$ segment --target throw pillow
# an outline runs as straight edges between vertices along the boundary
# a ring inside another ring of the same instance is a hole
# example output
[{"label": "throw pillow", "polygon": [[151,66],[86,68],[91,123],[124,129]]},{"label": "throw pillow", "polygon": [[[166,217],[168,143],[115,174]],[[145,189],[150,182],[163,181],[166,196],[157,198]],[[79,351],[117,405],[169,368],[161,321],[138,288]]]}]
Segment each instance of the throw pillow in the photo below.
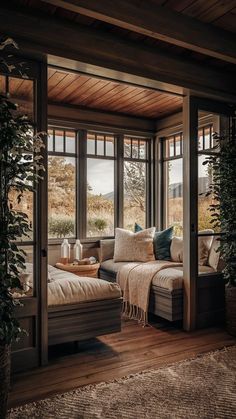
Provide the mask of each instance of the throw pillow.
[{"label": "throw pillow", "polygon": [[[170,249],[172,239],[173,235],[173,227],[171,227],[167,229],[162,231],[156,231],[155,233],[153,242],[154,246],[155,259],[160,260],[171,260]],[[139,224],[135,223],[135,232],[142,231],[142,227]]]},{"label": "throw pillow", "polygon": [[154,260],[153,245],[153,239],[155,232],[155,227],[153,227],[136,233],[116,227],[115,238],[114,262],[119,262],[123,261],[136,262],[134,261],[146,262]]},{"label": "throw pillow", "polygon": [[[199,262],[198,260],[199,265],[204,266],[202,265],[207,265],[209,256],[209,254],[213,239],[213,236],[199,236],[198,239],[198,256]],[[170,250],[171,254],[171,260],[175,262],[183,262],[183,238],[181,237],[173,237],[171,244]],[[199,231],[199,234],[212,234],[214,230],[208,229],[210,230],[205,230]]]}]

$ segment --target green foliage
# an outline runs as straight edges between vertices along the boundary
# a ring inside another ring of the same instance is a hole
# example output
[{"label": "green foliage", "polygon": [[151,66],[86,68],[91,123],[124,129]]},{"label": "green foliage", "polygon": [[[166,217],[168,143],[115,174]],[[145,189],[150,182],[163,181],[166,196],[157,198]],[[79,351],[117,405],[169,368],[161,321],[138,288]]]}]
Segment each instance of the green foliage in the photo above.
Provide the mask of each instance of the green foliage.
[{"label": "green foliage", "polygon": [[223,272],[228,284],[232,286],[236,286],[236,180],[236,135],[235,131],[236,127],[236,120],[233,118],[233,124],[229,132],[224,136],[215,135],[216,143],[215,151],[218,152],[214,155],[209,156],[205,163],[210,165],[212,173],[212,182],[206,195],[207,196],[212,196],[215,203],[211,204],[209,210],[211,213],[211,223],[214,229],[220,229],[223,234],[220,238],[220,243],[219,250],[225,265]]},{"label": "green foliage", "polygon": [[0,344],[9,344],[18,337],[21,330],[18,322],[14,314],[15,306],[20,303],[12,298],[11,289],[16,287],[21,288],[20,279],[22,270],[25,269],[25,253],[17,246],[15,242],[27,237],[30,231],[28,216],[24,213],[13,208],[10,198],[10,194],[14,191],[17,195],[17,200],[20,204],[24,191],[34,192],[34,188],[40,177],[40,171],[44,170],[43,166],[41,162],[42,158],[40,154],[43,144],[41,136],[43,134],[32,135],[32,128],[26,116],[17,116],[16,111],[18,107],[1,94],[0,99]]},{"label": "green foliage", "polygon": [[100,232],[105,231],[103,230],[107,227],[107,223],[106,220],[98,218],[94,220],[94,225],[98,230]]},{"label": "green foliage", "polygon": [[88,229],[93,231],[93,233],[101,234],[108,226],[108,222],[104,219],[100,218],[94,218],[96,219],[91,218],[89,219],[88,220]]},{"label": "green foliage", "polygon": [[54,217],[56,216],[49,218],[49,232],[51,236],[55,236],[58,238],[63,238],[68,237],[75,232],[75,226],[74,219],[70,217],[66,216],[60,217]]}]

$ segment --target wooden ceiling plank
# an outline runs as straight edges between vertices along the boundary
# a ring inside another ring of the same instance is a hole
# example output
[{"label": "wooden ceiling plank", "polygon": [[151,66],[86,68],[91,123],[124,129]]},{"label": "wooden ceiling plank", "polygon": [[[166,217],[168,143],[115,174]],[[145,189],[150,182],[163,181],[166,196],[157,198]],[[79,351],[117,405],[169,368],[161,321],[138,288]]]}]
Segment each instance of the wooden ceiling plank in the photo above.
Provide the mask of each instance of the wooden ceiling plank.
[{"label": "wooden ceiling plank", "polygon": [[107,91],[103,89],[107,88],[108,91],[110,87],[109,84],[110,83],[106,80],[100,80],[98,84],[91,89],[88,90],[86,94],[81,101],[81,105],[86,106],[88,102],[92,99],[93,101],[96,98],[102,97],[105,93]]},{"label": "wooden ceiling plank", "polygon": [[84,86],[89,82],[90,78],[90,77],[82,75],[83,76],[80,76],[79,80],[74,81],[70,86],[70,88],[66,95],[64,96],[63,101],[70,103],[71,100],[79,94],[80,90],[80,89],[84,89]]},{"label": "wooden ceiling plank", "polygon": [[48,94],[50,94],[50,93],[54,88],[56,86],[66,77],[66,74],[56,71],[50,78],[50,87],[48,89]]},{"label": "wooden ceiling plank", "polygon": [[146,100],[140,101],[135,102],[130,104],[129,109],[135,108],[136,109],[143,108],[147,105],[150,105],[154,103],[154,104],[158,102],[158,104],[160,100],[165,98],[167,96],[164,94],[160,94],[156,92],[152,92],[152,96],[151,94],[150,97],[147,97]]},{"label": "wooden ceiling plank", "polygon": [[204,14],[204,12],[199,14],[198,17],[200,20],[210,22],[212,23],[216,21],[223,16],[226,15],[232,11],[236,5],[236,1],[235,0],[229,1],[225,2],[220,2],[220,5],[218,1],[215,6],[210,7]]},{"label": "wooden ceiling plank", "polygon": [[106,106],[110,105],[112,106],[114,102],[116,95],[119,95],[119,99],[124,98],[128,95],[136,94],[136,88],[132,86],[118,84],[109,92],[109,96],[107,93],[104,97],[100,97],[100,99],[96,100],[96,106],[99,105],[106,105]]},{"label": "wooden ceiling plank", "polygon": [[[101,1],[93,0],[41,0],[47,3],[96,19],[154,38],[204,54],[236,64],[235,38],[234,40],[228,32],[210,26],[191,17],[187,16],[157,5],[153,2],[141,2],[138,0],[117,0],[115,6],[113,0],[105,0]],[[216,0],[210,0],[207,2],[200,0],[204,7],[210,2]],[[195,12],[197,0],[192,6]],[[191,14],[191,6],[188,13]]]},{"label": "wooden ceiling plank", "polygon": [[169,98],[168,96],[163,94],[161,97],[157,98],[156,97],[152,98],[153,99],[149,101],[144,104],[141,104],[136,106],[136,110],[149,108],[151,106],[155,106],[156,104],[161,105],[161,103],[169,100]]},{"label": "wooden ceiling plank", "polygon": [[137,103],[142,99],[147,99],[148,101],[148,96],[151,97],[153,96],[153,92],[149,91],[147,91],[144,89],[136,89],[131,93],[122,98],[115,99],[114,102],[114,107],[115,105],[117,110],[118,110],[122,108],[122,110],[128,108],[132,107],[132,105],[137,106]]},{"label": "wooden ceiling plank", "polygon": [[[50,98],[54,101],[59,101],[61,100],[72,91],[73,91],[73,85],[76,85],[76,83],[79,83],[80,77],[80,75],[71,73],[68,73],[68,77],[64,79],[57,85],[57,89],[53,91],[50,92]],[[48,86],[50,89],[50,78],[48,81]]]},{"label": "wooden ceiling plank", "polygon": [[[98,100],[102,98],[106,98],[109,100],[111,93],[110,93],[116,86],[117,88],[117,83],[111,82],[110,82],[106,80],[105,84],[101,89],[87,97],[84,104],[86,106],[93,106],[93,104],[97,103]],[[123,86],[123,89],[125,89],[125,86]],[[122,86],[121,89],[122,91]]]}]

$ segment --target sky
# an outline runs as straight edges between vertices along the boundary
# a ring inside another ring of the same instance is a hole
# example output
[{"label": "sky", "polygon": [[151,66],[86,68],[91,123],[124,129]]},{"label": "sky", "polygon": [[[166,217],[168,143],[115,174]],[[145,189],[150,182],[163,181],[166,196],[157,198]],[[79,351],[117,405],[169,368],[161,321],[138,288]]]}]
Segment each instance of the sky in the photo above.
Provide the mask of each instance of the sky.
[{"label": "sky", "polygon": [[87,181],[92,188],[94,194],[106,194],[110,192],[114,191],[114,161],[110,160],[104,160],[88,158],[87,161]]}]

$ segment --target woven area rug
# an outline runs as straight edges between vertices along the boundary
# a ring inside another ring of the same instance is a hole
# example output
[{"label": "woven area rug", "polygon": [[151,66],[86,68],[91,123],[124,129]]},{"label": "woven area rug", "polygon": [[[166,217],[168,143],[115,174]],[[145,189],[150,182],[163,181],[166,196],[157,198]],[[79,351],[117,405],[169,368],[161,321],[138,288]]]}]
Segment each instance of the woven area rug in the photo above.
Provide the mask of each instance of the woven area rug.
[{"label": "woven area rug", "polygon": [[83,387],[70,392],[14,409],[9,412],[9,419],[18,418],[24,419],[31,418],[56,419],[60,418],[77,419],[91,419],[95,418],[104,419],[171,419],[175,418],[188,419],[194,418],[201,419],[223,419],[236,417],[236,345],[219,351],[209,353],[191,360],[185,361],[155,370],[145,372],[107,383],[101,383],[97,385]]}]

